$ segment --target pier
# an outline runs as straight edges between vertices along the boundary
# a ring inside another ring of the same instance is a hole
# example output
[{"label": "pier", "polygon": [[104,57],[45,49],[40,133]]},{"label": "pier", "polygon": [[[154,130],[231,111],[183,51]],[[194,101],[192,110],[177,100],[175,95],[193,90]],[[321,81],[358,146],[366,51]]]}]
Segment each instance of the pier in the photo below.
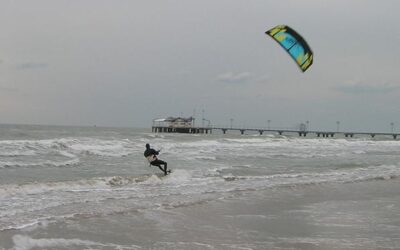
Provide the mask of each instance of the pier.
[{"label": "pier", "polygon": [[247,131],[259,133],[261,136],[265,133],[275,133],[280,135],[289,134],[296,134],[301,137],[305,137],[309,134],[313,134],[319,137],[326,138],[330,137],[334,137],[338,135],[341,135],[347,138],[352,138],[357,135],[365,136],[369,136],[374,139],[377,136],[388,136],[394,138],[392,139],[397,139],[397,137],[400,137],[400,133],[395,133],[373,132],[345,132],[335,131],[337,132],[329,131],[318,131],[300,130],[278,129],[271,129],[249,128],[237,128],[217,127],[213,127],[212,130],[220,130],[224,135],[229,131],[239,131],[242,135]]},{"label": "pier", "polygon": [[[153,119],[152,132],[159,133],[178,133],[201,134],[210,134],[214,131],[220,131],[224,134],[230,131],[233,132],[238,132],[243,135],[247,132],[258,133],[262,136],[264,133],[284,135],[294,134],[300,137],[305,137],[313,133],[316,137],[327,138],[339,137],[352,138],[356,136],[369,136],[374,139],[376,136],[383,137],[391,137],[396,140],[400,135],[400,133],[393,133],[393,123],[392,125],[392,133],[378,132],[368,132],[346,131],[339,131],[339,126],[338,126],[337,131],[308,130],[306,125],[302,124],[298,129],[279,129],[253,128],[236,128],[232,126],[232,120],[230,127],[211,126],[211,122],[203,117],[203,121],[208,121],[208,126],[195,126],[194,119],[193,117],[184,118],[182,117],[169,117],[165,118]],[[339,125],[338,121],[337,125]]]},{"label": "pier", "polygon": [[259,133],[261,136],[265,133],[274,134],[285,135],[294,134],[303,137],[312,134],[317,137],[326,138],[332,138],[336,136],[342,136],[346,138],[352,138],[356,136],[368,136],[374,138],[378,136],[382,136],[391,137],[394,139],[400,138],[400,133],[369,132],[355,132],[347,131],[349,132],[331,131],[301,130],[279,129],[250,128],[239,128],[217,127],[180,127],[158,126],[152,126],[152,132],[159,133],[180,133],[203,134],[209,134],[213,133],[213,130],[220,131],[224,134],[230,131],[233,132],[238,132],[243,135],[247,132]]}]

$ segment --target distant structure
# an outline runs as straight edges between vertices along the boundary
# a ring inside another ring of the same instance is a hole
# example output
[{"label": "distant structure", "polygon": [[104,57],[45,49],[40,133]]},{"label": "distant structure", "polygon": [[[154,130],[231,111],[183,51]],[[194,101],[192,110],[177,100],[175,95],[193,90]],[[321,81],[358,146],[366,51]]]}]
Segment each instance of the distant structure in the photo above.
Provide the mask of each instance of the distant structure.
[{"label": "distant structure", "polygon": [[152,132],[178,133],[191,133],[195,134],[200,133],[204,133],[206,134],[211,133],[212,129],[211,127],[195,127],[194,124],[195,119],[192,117],[187,118],[181,117],[169,117],[165,118],[153,119],[152,130]]},{"label": "distant structure", "polygon": [[[179,117],[169,117],[167,118],[153,119],[152,132],[159,133],[178,133],[205,134],[212,133],[213,130],[220,130],[224,135],[229,131],[239,131],[242,136],[246,132],[258,132],[261,136],[264,133],[278,133],[279,135],[290,134],[297,134],[301,137],[305,137],[310,134],[314,134],[318,137],[323,137],[325,138],[338,136],[340,135],[346,138],[352,138],[355,136],[363,136],[368,135],[372,138],[379,136],[383,138],[391,137],[395,140],[400,137],[400,133],[395,133],[392,131],[391,133],[379,132],[371,132],[343,131],[339,132],[339,128],[335,131],[309,130],[309,122],[299,124],[298,128],[292,129],[271,129],[268,125],[268,128],[238,128],[233,127],[233,118],[230,119],[231,122],[229,127],[215,127],[211,126],[211,122],[209,120],[202,118],[202,127],[195,127],[195,119],[192,117],[187,118]],[[204,126],[204,121],[208,122],[208,126]]]}]

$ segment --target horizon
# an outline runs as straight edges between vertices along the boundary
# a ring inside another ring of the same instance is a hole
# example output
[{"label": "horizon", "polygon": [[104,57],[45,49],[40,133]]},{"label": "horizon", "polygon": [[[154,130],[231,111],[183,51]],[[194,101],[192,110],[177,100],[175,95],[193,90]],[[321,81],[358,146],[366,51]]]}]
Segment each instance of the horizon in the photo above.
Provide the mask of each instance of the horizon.
[{"label": "horizon", "polygon": [[[262,126],[253,125],[249,125],[244,127],[239,125],[231,127],[230,124],[221,124],[211,125],[210,127],[197,125],[192,126],[198,128],[210,128],[218,131],[222,128],[238,131],[242,129],[249,131],[256,134],[258,129],[264,130],[265,134],[272,134],[280,130],[284,132],[294,133],[297,132],[306,132],[311,134],[316,132],[339,133],[337,134],[347,133],[364,134],[362,133],[371,134],[400,135],[400,131],[394,127],[393,132],[392,132],[390,127],[388,131],[368,130],[359,130],[345,129],[347,128],[336,130],[338,129],[310,128],[305,127],[305,130],[302,130],[301,125],[307,125],[303,123],[299,123],[291,126],[271,126],[268,129],[268,125]],[[0,123],[0,126],[22,126],[53,127],[82,128],[86,128],[113,129],[145,129],[151,131],[152,124],[146,127],[128,126],[118,126],[96,125],[97,124],[89,125],[84,125],[62,124],[43,124],[5,123]],[[165,132],[153,132],[156,133],[167,133]],[[266,131],[271,131],[270,133]]]}]

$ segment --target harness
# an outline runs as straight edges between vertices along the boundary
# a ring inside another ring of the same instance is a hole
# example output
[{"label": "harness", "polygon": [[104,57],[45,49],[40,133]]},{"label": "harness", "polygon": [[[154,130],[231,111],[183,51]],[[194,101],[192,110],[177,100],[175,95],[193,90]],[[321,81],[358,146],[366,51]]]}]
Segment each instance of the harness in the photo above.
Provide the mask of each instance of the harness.
[{"label": "harness", "polygon": [[154,154],[152,154],[146,157],[146,158],[148,161],[150,163],[158,159],[157,158]]}]

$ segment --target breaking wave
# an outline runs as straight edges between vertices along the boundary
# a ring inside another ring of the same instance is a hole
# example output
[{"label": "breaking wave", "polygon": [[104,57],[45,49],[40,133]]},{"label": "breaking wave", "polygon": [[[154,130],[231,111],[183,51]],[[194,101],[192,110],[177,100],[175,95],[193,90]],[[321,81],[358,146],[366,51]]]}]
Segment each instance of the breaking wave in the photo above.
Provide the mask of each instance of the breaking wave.
[{"label": "breaking wave", "polygon": [[70,154],[91,154],[101,156],[119,157],[129,155],[132,148],[130,140],[105,140],[93,138],[60,138],[62,139],[38,140],[10,140],[0,141],[0,157],[13,156],[22,156],[43,155],[57,152],[61,154],[66,154],[67,151]]},{"label": "breaking wave", "polygon": [[251,192],[274,188],[280,188],[293,187],[300,188],[312,185],[319,185],[339,183],[343,184],[370,181],[387,181],[400,177],[400,167],[395,165],[383,165],[360,168],[335,170],[321,173],[298,173],[276,174],[257,176],[242,176],[230,174],[217,174],[213,176],[195,176],[193,172],[177,168],[172,174],[166,176],[151,174],[136,176],[111,176],[69,181],[55,182],[31,183],[20,185],[11,184],[7,185],[0,185],[0,230],[28,227],[40,223],[79,216],[96,216],[135,210],[152,209],[158,206],[164,206],[168,209],[196,204],[225,197],[229,193]]},{"label": "breaking wave", "polygon": [[22,167],[26,168],[33,167],[44,167],[42,166],[51,167],[69,167],[74,166],[79,164],[80,160],[76,158],[74,159],[59,162],[51,161],[45,161],[33,163],[13,162],[0,162],[0,168],[15,168]]},{"label": "breaking wave", "polygon": [[105,244],[103,243],[86,240],[77,239],[77,238],[72,239],[56,238],[41,238],[35,239],[25,235],[18,234],[13,236],[13,240],[14,246],[11,250],[19,250],[42,249],[70,249],[76,247],[83,247],[89,249],[129,249],[141,249],[141,247],[134,245],[125,246],[116,244],[109,243]]}]

